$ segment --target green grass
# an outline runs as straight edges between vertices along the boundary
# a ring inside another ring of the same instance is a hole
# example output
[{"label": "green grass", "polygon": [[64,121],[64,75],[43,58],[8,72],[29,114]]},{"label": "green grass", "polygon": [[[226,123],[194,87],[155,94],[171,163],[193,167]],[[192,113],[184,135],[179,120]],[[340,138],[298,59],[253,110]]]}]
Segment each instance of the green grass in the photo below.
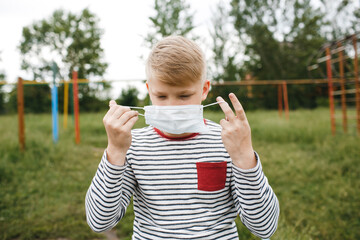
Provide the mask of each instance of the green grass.
[{"label": "green grass", "polygon": [[[279,198],[281,211],[278,229],[272,239],[360,239],[360,170],[359,166],[360,154],[360,138],[356,136],[354,125],[349,127],[349,134],[344,134],[339,130],[334,138],[330,133],[329,113],[327,109],[316,110],[301,110],[290,112],[290,121],[279,118],[276,111],[256,111],[247,113],[252,130],[254,148],[260,155],[264,170],[273,189]],[[26,151],[21,153],[18,146],[17,125],[17,116],[0,116],[0,239],[104,239],[106,235],[93,233],[87,225],[85,218],[84,201],[85,195],[107,143],[106,135],[102,122],[103,113],[97,114],[81,114],[81,145],[74,145],[73,123],[70,117],[68,129],[64,130],[60,118],[60,141],[56,144],[52,144],[51,115],[26,115]],[[130,206],[126,215],[115,228],[119,239],[131,239],[133,212]],[[254,236],[237,220],[241,239],[259,239]],[[224,115],[220,113],[207,112],[206,117],[218,122]],[[144,123],[142,118],[135,127],[142,127]]]}]

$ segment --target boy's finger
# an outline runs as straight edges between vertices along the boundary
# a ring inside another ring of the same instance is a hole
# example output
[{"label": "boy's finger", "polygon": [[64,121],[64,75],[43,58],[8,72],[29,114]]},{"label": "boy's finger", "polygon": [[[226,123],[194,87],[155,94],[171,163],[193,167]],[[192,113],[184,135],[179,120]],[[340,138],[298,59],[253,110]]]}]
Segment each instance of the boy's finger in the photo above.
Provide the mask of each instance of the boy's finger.
[{"label": "boy's finger", "polygon": [[[131,111],[131,109],[127,107],[117,106],[119,107],[114,108],[116,107],[113,107],[115,110],[113,114],[112,113],[112,117],[115,119],[119,119],[125,112]],[[111,107],[110,111],[112,109]]]},{"label": "boy's finger", "polygon": [[219,123],[222,128],[223,129],[228,127],[228,124],[231,124],[225,119],[221,119]]},{"label": "boy's finger", "polygon": [[110,108],[106,114],[106,116],[110,116],[114,114],[114,113],[117,109],[117,108],[113,106],[117,106],[116,102],[113,100],[112,99],[109,103],[109,108]]},{"label": "boy's finger", "polygon": [[234,93],[230,93],[229,96],[230,99],[235,110],[237,118],[238,116],[240,120],[245,120],[246,118],[245,112],[241,104]]},{"label": "boy's finger", "polygon": [[125,131],[130,131],[138,119],[138,115],[135,115],[131,117],[123,126]]},{"label": "boy's finger", "polygon": [[219,96],[216,100],[219,102],[224,101],[221,103],[219,103],[220,106],[225,115],[226,119],[231,121],[231,120],[235,118],[235,114],[234,113],[227,102],[225,102],[223,98]]},{"label": "boy's finger", "polygon": [[110,108],[115,105],[117,105],[115,101],[116,100],[110,100],[109,105]]}]

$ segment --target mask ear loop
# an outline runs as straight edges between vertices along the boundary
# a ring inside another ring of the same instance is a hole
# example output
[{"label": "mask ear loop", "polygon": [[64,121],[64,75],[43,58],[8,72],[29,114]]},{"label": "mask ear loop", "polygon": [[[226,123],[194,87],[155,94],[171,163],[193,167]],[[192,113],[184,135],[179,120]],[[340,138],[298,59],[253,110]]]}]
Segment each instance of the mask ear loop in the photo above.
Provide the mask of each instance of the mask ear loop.
[{"label": "mask ear loop", "polygon": [[[125,107],[129,107],[131,109],[139,109],[144,110],[144,108],[142,107],[129,106],[125,106]],[[144,117],[144,114],[139,113],[137,114]]]},{"label": "mask ear loop", "polygon": [[218,101],[220,102],[216,102],[209,104],[208,104],[204,106],[203,107],[203,108],[207,107],[218,104],[226,102],[227,101]]},{"label": "mask ear loop", "polygon": [[[221,102],[216,102],[209,104],[208,104],[204,106],[203,107],[203,108],[218,104],[226,102],[224,101],[219,101]],[[137,109],[144,110],[144,108],[142,107],[129,106],[125,106],[125,107],[129,107],[131,109]],[[144,114],[138,113],[139,115],[144,117]]]}]

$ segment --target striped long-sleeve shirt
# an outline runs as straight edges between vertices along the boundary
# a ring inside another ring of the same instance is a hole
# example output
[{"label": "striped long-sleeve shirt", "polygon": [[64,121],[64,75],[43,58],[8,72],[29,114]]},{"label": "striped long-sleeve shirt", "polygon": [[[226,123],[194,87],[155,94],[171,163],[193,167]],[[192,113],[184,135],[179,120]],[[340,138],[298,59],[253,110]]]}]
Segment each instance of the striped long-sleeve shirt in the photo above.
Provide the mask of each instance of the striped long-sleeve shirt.
[{"label": "striped long-sleeve shirt", "polygon": [[263,172],[260,160],[256,153],[257,165],[252,169],[243,170],[233,165],[221,139],[221,127],[212,121],[206,120],[210,130],[207,134],[194,134],[186,138],[169,139],[152,127],[132,130],[132,143],[126,155],[126,164],[122,166],[111,165],[107,160],[105,151],[88,191],[85,202],[87,220],[90,227],[96,232],[100,232],[108,230],[115,226],[124,215],[132,196],[135,215],[133,226],[133,239],[238,239],[237,229],[234,221],[238,213],[241,220],[250,231],[261,238],[268,238],[276,231],[279,214],[279,206],[278,201]]}]

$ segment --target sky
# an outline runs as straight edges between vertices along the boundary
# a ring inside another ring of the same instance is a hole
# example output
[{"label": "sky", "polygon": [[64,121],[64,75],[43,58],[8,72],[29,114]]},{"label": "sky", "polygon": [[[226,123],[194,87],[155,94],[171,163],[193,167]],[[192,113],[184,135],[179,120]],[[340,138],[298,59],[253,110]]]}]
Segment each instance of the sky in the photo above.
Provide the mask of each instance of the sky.
[{"label": "sky", "polygon": [[[148,54],[148,50],[143,45],[143,39],[149,31],[150,24],[149,16],[154,16],[153,1],[145,0],[117,1],[119,0],[49,0],[0,0],[0,27],[1,31],[0,44],[0,70],[5,72],[7,82],[15,82],[19,76],[25,79],[30,79],[32,75],[20,69],[20,54],[17,48],[20,42],[22,34],[22,28],[42,19],[48,19],[54,11],[60,8],[78,14],[85,8],[89,8],[91,12],[97,15],[100,20],[99,25],[104,31],[101,42],[104,52],[104,59],[109,65],[106,73],[103,79],[110,80],[133,80],[129,84],[138,88],[139,92],[143,94],[146,89],[145,85],[137,80],[145,79],[144,61],[140,57]],[[198,0],[194,1],[188,1],[191,7],[191,11],[195,11],[194,24],[196,26],[195,33],[201,36],[205,41],[209,42],[209,28],[211,28],[211,15],[216,5],[219,0]],[[113,95],[118,95],[121,89],[126,87],[127,83],[122,82],[113,84]],[[209,45],[205,43],[201,47],[205,52]]]}]

